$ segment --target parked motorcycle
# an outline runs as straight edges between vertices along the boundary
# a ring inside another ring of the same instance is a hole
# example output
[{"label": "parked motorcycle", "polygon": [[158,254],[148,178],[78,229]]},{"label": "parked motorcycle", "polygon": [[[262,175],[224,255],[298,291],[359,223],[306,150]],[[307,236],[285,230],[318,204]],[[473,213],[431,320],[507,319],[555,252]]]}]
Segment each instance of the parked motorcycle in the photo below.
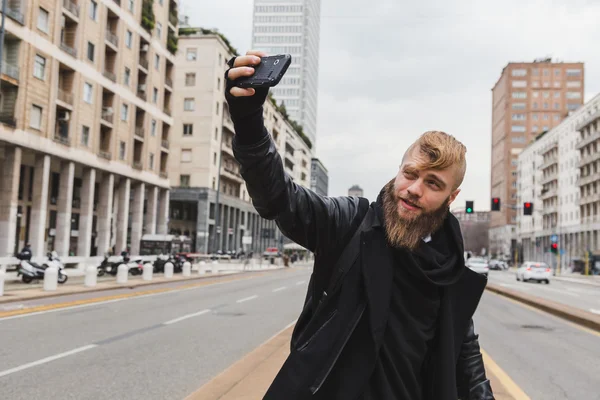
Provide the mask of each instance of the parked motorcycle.
[{"label": "parked motorcycle", "polygon": [[17,273],[17,277],[21,276],[22,281],[25,283],[29,283],[35,280],[43,280],[44,278],[45,270],[50,266],[56,267],[58,271],[58,283],[63,284],[67,282],[68,276],[63,272],[64,266],[57,254],[56,251],[47,253],[48,260],[41,265],[35,263],[20,254],[17,257],[20,261]]}]

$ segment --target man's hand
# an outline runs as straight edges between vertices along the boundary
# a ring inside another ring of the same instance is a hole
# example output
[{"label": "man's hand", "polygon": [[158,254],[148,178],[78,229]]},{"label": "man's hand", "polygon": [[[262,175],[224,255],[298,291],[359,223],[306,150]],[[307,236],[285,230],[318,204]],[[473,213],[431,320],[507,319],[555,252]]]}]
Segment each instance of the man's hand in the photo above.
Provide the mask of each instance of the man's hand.
[{"label": "man's hand", "polygon": [[[261,61],[261,57],[265,57],[266,53],[259,51],[248,51],[245,56],[236,57],[233,67],[228,71],[227,77],[230,81],[234,81],[239,78],[253,75],[255,71],[250,65],[258,65]],[[233,86],[230,90],[230,94],[235,97],[247,97],[252,96],[257,92],[252,88],[241,88]]]}]

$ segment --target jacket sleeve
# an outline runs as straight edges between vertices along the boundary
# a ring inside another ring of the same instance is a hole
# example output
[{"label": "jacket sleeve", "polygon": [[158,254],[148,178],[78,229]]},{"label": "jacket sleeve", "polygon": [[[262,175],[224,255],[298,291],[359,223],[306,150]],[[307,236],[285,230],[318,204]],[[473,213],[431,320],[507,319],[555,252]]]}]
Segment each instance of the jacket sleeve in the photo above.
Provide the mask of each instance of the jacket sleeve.
[{"label": "jacket sleeve", "polygon": [[[241,167],[241,172],[254,206],[260,216],[266,219],[275,220],[284,235],[316,254],[326,251],[334,251],[339,248],[346,238],[359,213],[359,204],[369,203],[356,197],[333,197],[321,196],[310,190],[295,183],[291,177],[285,173],[282,160],[270,135],[267,131],[259,142],[251,144],[242,144],[235,135],[233,145],[234,154]],[[266,130],[262,123],[260,128]]]},{"label": "jacket sleeve", "polygon": [[460,352],[457,368],[457,377],[459,400],[494,400],[494,396],[492,390],[490,382],[487,378],[478,340],[478,336],[475,332],[474,327],[473,320],[471,320],[468,327]]}]

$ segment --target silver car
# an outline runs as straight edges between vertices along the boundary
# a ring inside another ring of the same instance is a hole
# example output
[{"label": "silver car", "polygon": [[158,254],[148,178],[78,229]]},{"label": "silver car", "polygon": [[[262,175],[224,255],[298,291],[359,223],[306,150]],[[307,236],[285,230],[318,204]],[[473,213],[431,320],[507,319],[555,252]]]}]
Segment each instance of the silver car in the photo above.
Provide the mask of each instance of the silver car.
[{"label": "silver car", "polygon": [[487,260],[483,258],[475,257],[470,257],[466,262],[466,266],[475,272],[476,272],[483,275],[487,278],[489,273],[489,265]]}]

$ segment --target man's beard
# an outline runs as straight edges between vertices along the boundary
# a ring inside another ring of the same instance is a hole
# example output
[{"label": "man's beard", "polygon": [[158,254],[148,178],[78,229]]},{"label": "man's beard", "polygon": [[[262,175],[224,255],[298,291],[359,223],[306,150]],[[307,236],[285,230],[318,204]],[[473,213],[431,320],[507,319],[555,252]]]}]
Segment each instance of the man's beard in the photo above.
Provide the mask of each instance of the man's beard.
[{"label": "man's beard", "polygon": [[[449,211],[449,197],[438,209],[428,212],[424,212],[411,219],[401,217],[398,212],[398,205],[399,199],[394,192],[394,179],[384,186],[383,201],[384,223],[389,244],[393,247],[398,248],[405,248],[411,251],[416,250],[422,239],[429,234],[433,234],[441,227]],[[418,198],[408,196],[407,200],[413,203],[418,203]]]}]

